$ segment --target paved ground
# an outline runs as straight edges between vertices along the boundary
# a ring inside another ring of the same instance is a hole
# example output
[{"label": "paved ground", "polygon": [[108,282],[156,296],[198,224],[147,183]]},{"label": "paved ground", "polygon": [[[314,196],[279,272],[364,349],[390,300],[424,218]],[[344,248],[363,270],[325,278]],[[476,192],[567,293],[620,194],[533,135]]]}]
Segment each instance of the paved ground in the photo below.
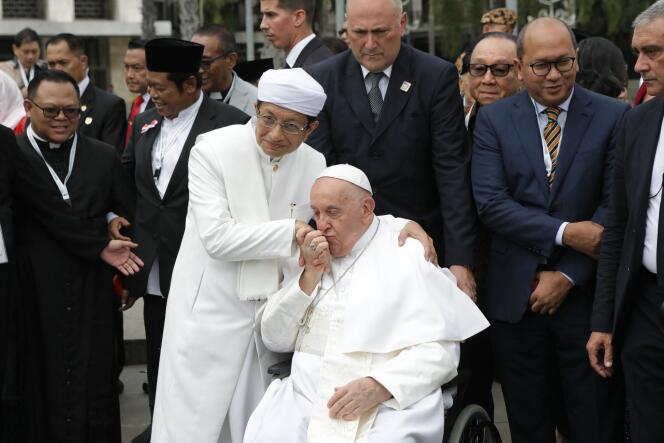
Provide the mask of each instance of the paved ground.
[{"label": "paved ground", "polygon": [[[124,369],[121,378],[125,385],[124,393],[120,395],[120,402],[122,421],[122,429],[123,443],[130,443],[131,439],[144,430],[149,422],[149,412],[147,395],[142,392],[142,385],[147,379],[144,365],[138,366],[129,366]],[[511,443],[502,393],[499,384],[494,384],[493,391],[496,408],[495,413],[495,421],[502,437],[503,443]]]}]

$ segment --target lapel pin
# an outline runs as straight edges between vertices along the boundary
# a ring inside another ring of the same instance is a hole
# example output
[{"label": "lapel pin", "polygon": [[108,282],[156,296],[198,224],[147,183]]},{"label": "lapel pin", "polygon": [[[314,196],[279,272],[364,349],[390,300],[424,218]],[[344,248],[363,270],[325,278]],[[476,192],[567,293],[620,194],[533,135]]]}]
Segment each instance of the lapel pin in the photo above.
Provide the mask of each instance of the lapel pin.
[{"label": "lapel pin", "polygon": [[407,81],[404,81],[401,86],[400,89],[404,92],[408,92],[411,86],[411,83]]},{"label": "lapel pin", "polygon": [[143,126],[141,129],[141,134],[143,134],[149,130],[155,127],[158,123],[158,121],[157,120],[153,120],[149,123],[144,125]]},{"label": "lapel pin", "polygon": [[86,105],[82,105],[81,107],[81,111],[84,112],[87,110],[87,106]]},{"label": "lapel pin", "polygon": [[86,125],[90,125],[92,123],[93,119],[91,117],[87,117],[84,122]]}]

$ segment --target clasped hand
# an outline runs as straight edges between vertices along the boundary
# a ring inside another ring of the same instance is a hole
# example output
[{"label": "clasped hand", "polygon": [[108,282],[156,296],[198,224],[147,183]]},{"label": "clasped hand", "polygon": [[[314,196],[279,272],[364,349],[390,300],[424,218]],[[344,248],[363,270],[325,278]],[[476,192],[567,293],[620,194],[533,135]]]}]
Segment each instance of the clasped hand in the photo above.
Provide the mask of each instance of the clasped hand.
[{"label": "clasped hand", "polygon": [[552,315],[557,311],[567,295],[572,286],[571,282],[561,273],[557,271],[542,271],[537,274],[538,282],[530,296],[530,300],[531,310],[536,313]]}]

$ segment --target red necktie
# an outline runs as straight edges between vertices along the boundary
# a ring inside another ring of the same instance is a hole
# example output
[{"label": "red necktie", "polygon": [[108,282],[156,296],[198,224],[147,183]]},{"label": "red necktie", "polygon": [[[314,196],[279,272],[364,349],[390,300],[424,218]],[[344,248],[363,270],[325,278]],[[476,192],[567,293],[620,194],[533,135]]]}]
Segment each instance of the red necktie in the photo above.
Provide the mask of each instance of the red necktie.
[{"label": "red necktie", "polygon": [[134,100],[131,109],[128,120],[126,134],[125,147],[127,144],[130,136],[133,123],[134,119],[135,119],[136,115],[140,113],[140,109],[143,102],[143,95],[138,95]]}]

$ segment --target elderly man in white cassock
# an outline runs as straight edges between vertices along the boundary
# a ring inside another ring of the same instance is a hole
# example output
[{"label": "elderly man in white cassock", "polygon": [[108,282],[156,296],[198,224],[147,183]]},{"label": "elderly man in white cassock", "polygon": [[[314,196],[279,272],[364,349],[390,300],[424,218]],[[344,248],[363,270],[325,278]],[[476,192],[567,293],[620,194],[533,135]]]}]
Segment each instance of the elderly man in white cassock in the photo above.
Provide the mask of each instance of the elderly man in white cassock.
[{"label": "elderly man in white cassock", "polygon": [[[298,253],[295,233],[314,230],[305,223],[314,215],[309,203],[309,190],[318,174],[326,167],[324,157],[303,142],[317,126],[316,118],[327,98],[321,86],[302,69],[267,71],[260,80],[255,118],[246,124],[229,126],[199,136],[189,159],[189,204],[185,231],[174,269],[166,315],[152,430],[152,443],[238,443],[242,441],[248,419],[264,393],[268,383],[267,367],[283,358],[265,349],[261,341],[255,339],[256,318],[268,295],[277,291],[283,279],[282,262]],[[426,244],[428,255],[432,254],[432,242],[419,226],[400,219],[385,217],[385,223],[397,229],[404,228],[403,236],[413,235]]]},{"label": "elderly man in white cassock", "polygon": [[451,397],[441,392],[440,386],[455,377],[459,358],[459,343],[487,327],[488,323],[472,301],[458,288],[452,273],[424,260],[420,243],[408,240],[403,248],[397,247],[398,231],[373,214],[374,204],[368,179],[362,171],[350,165],[337,165],[326,169],[319,175],[311,190],[311,204],[318,230],[301,229],[296,233],[304,262],[303,270],[294,265],[290,268],[292,277],[280,290],[269,298],[262,315],[261,328],[263,341],[268,348],[278,352],[294,351],[290,377],[272,383],[251,418],[245,434],[245,443],[272,442],[378,443],[395,442],[441,443],[443,436],[444,408],[451,406]]}]

